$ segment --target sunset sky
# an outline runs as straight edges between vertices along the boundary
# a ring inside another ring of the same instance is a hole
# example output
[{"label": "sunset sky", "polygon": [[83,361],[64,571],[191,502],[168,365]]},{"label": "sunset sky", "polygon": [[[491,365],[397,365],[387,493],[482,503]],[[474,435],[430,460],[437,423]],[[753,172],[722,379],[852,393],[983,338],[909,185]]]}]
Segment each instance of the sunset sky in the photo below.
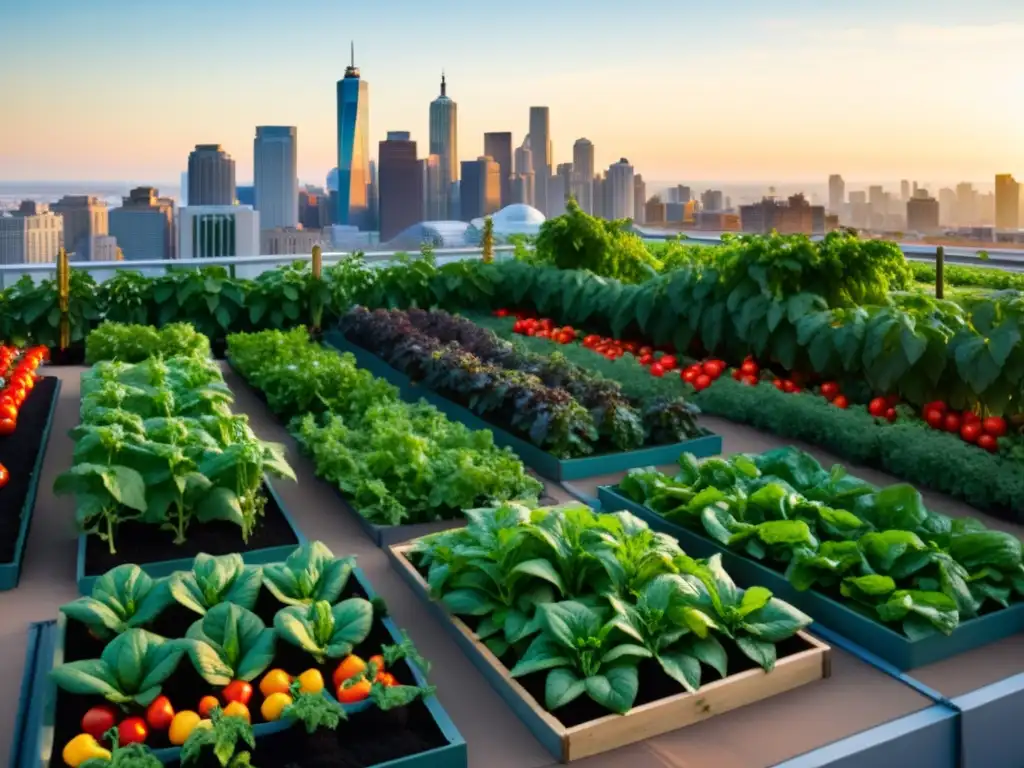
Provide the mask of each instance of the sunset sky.
[{"label": "sunset sky", "polygon": [[335,163],[335,81],[343,75],[354,39],[357,63],[369,85],[372,152],[388,130],[410,130],[426,155],[428,103],[437,95],[442,67],[459,110],[459,156],[470,160],[481,152],[484,131],[512,130],[515,144],[523,141],[530,105],[550,106],[555,163],[570,160],[573,140],[584,135],[595,143],[599,167],[625,156],[649,179],[820,181],[831,171],[853,180],[911,178],[990,181],[996,172],[1024,173],[1024,0],[959,0],[728,0],[700,5],[673,0],[520,0],[487,4],[476,0],[303,0],[176,0],[168,4],[130,0],[33,0],[7,3],[0,17],[0,180],[120,180],[176,183],[195,143],[220,143],[237,159],[239,184],[251,179],[253,127],[260,124],[298,126],[300,177],[319,184]]}]

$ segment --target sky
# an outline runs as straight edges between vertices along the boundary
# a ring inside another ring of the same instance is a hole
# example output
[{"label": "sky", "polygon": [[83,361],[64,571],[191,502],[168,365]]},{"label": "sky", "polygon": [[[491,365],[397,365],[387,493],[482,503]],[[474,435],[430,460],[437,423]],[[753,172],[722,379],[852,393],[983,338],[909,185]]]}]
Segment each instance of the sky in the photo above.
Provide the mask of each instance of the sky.
[{"label": "sky", "polygon": [[725,0],[700,4],[671,0],[527,0],[490,4],[475,0],[307,0],[176,0],[167,4],[132,0],[34,0],[6,3],[0,16],[0,180],[177,182],[195,143],[220,143],[236,160],[239,185],[252,178],[252,141],[255,125],[297,125],[300,179],[319,184],[336,161],[335,85],[349,61],[349,41],[370,91],[371,148],[390,130],[410,130],[423,156],[427,153],[429,102],[438,94],[441,69],[447,73],[448,93],[458,104],[460,160],[482,154],[483,132],[511,130],[517,146],[526,134],[530,105],[550,106],[554,163],[570,161],[573,141],[585,136],[594,143],[599,168],[625,157],[649,180],[820,181],[834,171],[851,180],[914,178],[990,182],[996,172],[1024,172],[1024,0]]}]

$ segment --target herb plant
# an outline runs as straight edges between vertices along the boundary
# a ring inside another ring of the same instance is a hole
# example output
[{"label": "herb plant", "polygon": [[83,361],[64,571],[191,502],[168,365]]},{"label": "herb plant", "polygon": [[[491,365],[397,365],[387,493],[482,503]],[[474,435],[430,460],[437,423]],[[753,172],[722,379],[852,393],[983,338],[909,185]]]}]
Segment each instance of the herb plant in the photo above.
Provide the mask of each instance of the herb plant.
[{"label": "herb plant", "polygon": [[222,768],[240,768],[251,765],[251,753],[246,750],[238,751],[243,744],[251,749],[256,749],[255,737],[251,725],[242,717],[225,715],[218,706],[211,711],[212,726],[208,728],[194,728],[181,748],[181,765],[186,766],[199,763],[206,750],[210,750]]}]

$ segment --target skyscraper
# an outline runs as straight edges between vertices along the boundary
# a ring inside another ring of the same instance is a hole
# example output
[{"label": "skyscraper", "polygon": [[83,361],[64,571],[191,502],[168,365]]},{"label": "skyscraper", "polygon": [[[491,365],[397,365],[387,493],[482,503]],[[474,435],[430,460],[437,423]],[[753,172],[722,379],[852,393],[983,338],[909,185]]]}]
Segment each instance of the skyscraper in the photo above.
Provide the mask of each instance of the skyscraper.
[{"label": "skyscraper", "polygon": [[516,179],[513,184],[512,202],[535,206],[536,202],[536,178],[533,170],[533,157],[530,145],[531,141],[529,133],[524,139],[523,144],[515,150],[515,175]]},{"label": "skyscraper", "polygon": [[488,215],[498,210],[500,206],[500,166],[491,158],[484,155],[473,161],[465,161],[461,163],[462,178],[460,202],[461,206],[461,219],[468,222]]},{"label": "skyscraper", "polygon": [[63,217],[63,246],[70,251],[78,261],[93,260],[93,246],[96,238],[109,235],[108,225],[109,221],[107,203],[94,196],[66,196],[51,206],[53,212]]},{"label": "skyscraper", "polygon": [[646,196],[646,185],[641,174],[634,175],[634,201],[633,205],[634,211],[634,223],[643,224],[646,222],[645,216]]},{"label": "skyscraper", "polygon": [[386,140],[379,143],[379,202],[380,238],[382,242],[388,241],[409,227],[423,221],[424,208],[422,171],[417,155],[417,146],[408,132],[388,132]]},{"label": "skyscraper", "polygon": [[370,183],[369,156],[369,84],[361,79],[359,70],[354,63],[354,48],[353,44],[350,64],[346,69],[343,79],[337,82],[338,191],[335,225],[365,228],[368,211],[368,188]]},{"label": "skyscraper", "polygon": [[[572,162],[558,164],[555,175],[559,179],[558,186],[558,195],[556,199],[552,216],[562,215],[565,211],[565,206],[569,198],[573,195],[574,167]],[[549,193],[549,196],[554,193]]]},{"label": "skyscraper", "polygon": [[235,162],[223,149],[220,144],[204,144],[195,146],[188,159],[188,205],[231,205],[235,203]]},{"label": "skyscraper", "polygon": [[446,94],[446,78],[442,72],[440,94],[430,105],[429,114],[429,142],[430,154],[439,156],[441,199],[435,203],[429,203],[428,207],[440,211],[439,220],[454,219],[458,213],[452,206],[452,187],[459,179],[459,173],[457,141],[457,104]]},{"label": "skyscraper", "polygon": [[607,173],[606,190],[607,205],[606,218],[611,219],[632,219],[634,215],[634,168],[625,157],[610,166]]},{"label": "skyscraper", "polygon": [[434,153],[421,161],[423,181],[424,221],[438,221],[443,220],[442,202],[445,198],[442,194],[440,157]]},{"label": "skyscraper", "polygon": [[900,190],[901,188],[901,200],[905,202],[911,198],[911,188],[909,180],[902,180]]},{"label": "skyscraper", "polygon": [[294,228],[298,226],[297,128],[290,126],[257,126],[254,141],[254,183],[255,189],[254,208],[260,212],[260,224],[263,229]]},{"label": "skyscraper", "polygon": [[9,264],[49,263],[56,262],[57,253],[63,244],[63,222],[61,216],[49,210],[47,205],[31,201],[23,201],[18,210],[9,216],[0,215],[0,265]]},{"label": "skyscraper", "polygon": [[115,237],[126,261],[169,259],[175,258],[174,216],[174,202],[166,198],[160,198],[157,190],[151,187],[138,187],[131,190],[128,197],[124,197],[121,207],[112,209],[109,213],[109,233]]},{"label": "skyscraper", "polygon": [[500,206],[503,207],[511,203],[511,178],[513,174],[512,153],[512,132],[492,132],[484,134],[484,155],[491,157],[499,166],[501,177],[501,193]]},{"label": "skyscraper", "polygon": [[1011,174],[1001,174],[995,176],[995,229],[1000,230],[1009,230],[1014,231],[1019,228],[1020,186]]},{"label": "skyscraper", "polygon": [[828,183],[829,193],[829,212],[833,214],[839,214],[845,202],[845,182],[840,174],[834,174],[829,177]]},{"label": "skyscraper", "polygon": [[530,107],[529,118],[530,138],[535,186],[536,206],[543,214],[548,215],[547,183],[552,172],[552,166],[550,132],[550,116],[548,107]]},{"label": "skyscraper", "polygon": [[595,173],[594,162],[594,145],[587,138],[580,138],[575,142],[573,150],[573,169],[574,181],[572,187],[572,193],[581,209],[588,214],[594,213],[593,177]]}]

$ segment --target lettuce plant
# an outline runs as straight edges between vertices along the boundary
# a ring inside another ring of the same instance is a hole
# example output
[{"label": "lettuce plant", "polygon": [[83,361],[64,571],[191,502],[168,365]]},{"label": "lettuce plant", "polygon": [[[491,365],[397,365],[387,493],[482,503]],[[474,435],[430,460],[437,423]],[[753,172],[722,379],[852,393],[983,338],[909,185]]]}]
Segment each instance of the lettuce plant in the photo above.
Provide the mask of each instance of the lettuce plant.
[{"label": "lettuce plant", "polygon": [[274,627],[279,637],[309,653],[321,664],[330,658],[336,659],[346,656],[368,636],[373,624],[373,608],[370,602],[361,598],[350,598],[331,606],[327,601],[318,601],[308,606],[287,606],[278,611],[274,618]]},{"label": "lettuce plant", "polygon": [[253,611],[257,601],[262,583],[262,572],[259,567],[245,565],[241,555],[234,553],[216,557],[201,552],[195,559],[191,570],[186,572],[175,572],[168,577],[169,593],[176,602],[199,614],[205,614],[216,605],[223,603],[232,603]]},{"label": "lettuce plant", "polygon": [[197,672],[211,685],[224,686],[233,680],[252,680],[265,670],[273,660],[275,649],[275,633],[255,613],[231,603],[222,603],[208,610],[205,616],[191,625],[186,632],[187,650]]},{"label": "lettuce plant", "polygon": [[336,558],[328,547],[321,542],[313,541],[302,545],[292,552],[283,563],[267,564],[262,570],[264,586],[280,601],[288,605],[302,606],[321,601],[332,604],[338,600],[346,585],[354,567],[353,557]]},{"label": "lettuce plant", "polygon": [[59,665],[50,672],[51,679],[62,689],[74,694],[102,696],[113,703],[124,705],[132,702],[144,707],[149,705],[160,693],[162,683],[173,674],[186,650],[184,641],[166,639],[142,629],[131,628],[116,637],[106,645],[99,659],[74,661]]},{"label": "lettuce plant", "polygon": [[86,624],[97,637],[105,639],[131,628],[143,626],[153,621],[172,601],[167,579],[153,579],[135,564],[124,564],[109,571],[96,580],[89,596],[79,598],[62,606],[59,610],[68,617]]}]

